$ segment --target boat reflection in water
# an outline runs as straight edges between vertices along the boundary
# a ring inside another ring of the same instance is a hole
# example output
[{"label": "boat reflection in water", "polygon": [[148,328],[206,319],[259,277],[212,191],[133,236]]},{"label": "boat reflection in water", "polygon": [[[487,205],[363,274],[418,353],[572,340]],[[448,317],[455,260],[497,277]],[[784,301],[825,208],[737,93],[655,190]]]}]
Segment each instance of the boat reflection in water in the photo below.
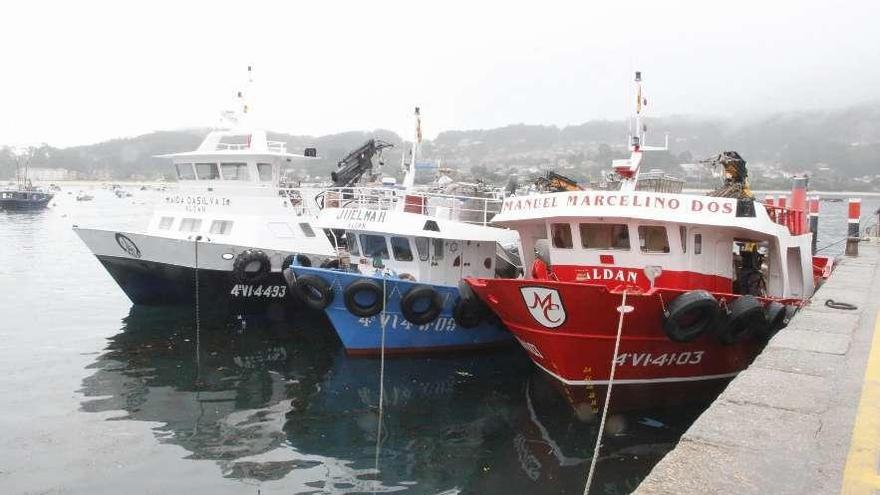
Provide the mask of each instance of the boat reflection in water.
[{"label": "boat reflection in water", "polygon": [[[578,413],[548,379],[534,368],[519,348],[441,357],[396,357],[385,361],[383,407],[379,426],[380,359],[347,357],[323,317],[305,315],[292,326],[270,322],[204,321],[197,339],[191,312],[133,306],[119,334],[112,337],[106,350],[92,366],[96,371],[83,382],[83,410],[90,412],[123,411],[112,420],[158,422],[155,432],[158,442],[178,445],[190,452],[186,459],[217,461],[225,477],[259,484],[264,491],[324,493],[395,492],[416,493],[581,493],[599,425],[595,415]],[[696,408],[611,415],[592,493],[629,493],[670,448],[700,410]]]}]

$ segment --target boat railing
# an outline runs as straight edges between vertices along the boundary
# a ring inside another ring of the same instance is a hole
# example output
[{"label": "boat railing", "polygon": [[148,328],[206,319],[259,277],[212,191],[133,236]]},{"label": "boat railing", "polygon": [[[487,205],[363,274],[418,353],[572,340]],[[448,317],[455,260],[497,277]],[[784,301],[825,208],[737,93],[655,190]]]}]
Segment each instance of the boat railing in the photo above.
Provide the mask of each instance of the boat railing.
[{"label": "boat railing", "polygon": [[780,225],[786,226],[792,235],[800,235],[809,232],[806,220],[805,212],[802,210],[776,206],[769,205],[765,204],[766,211],[772,221]]},{"label": "boat railing", "polygon": [[[249,143],[224,143],[217,143],[216,148],[217,151],[243,151],[252,149],[251,144]],[[279,141],[267,141],[266,146],[267,150],[274,153],[286,153],[286,143]]]},{"label": "boat railing", "polygon": [[287,198],[290,205],[293,209],[295,214],[300,215],[306,214],[316,216],[319,212],[319,208],[314,197],[307,197],[315,195],[304,195],[302,190],[300,188],[290,187],[278,187],[278,193],[280,197]]},{"label": "boat railing", "polygon": [[487,197],[454,195],[414,189],[408,190],[384,187],[355,187],[351,188],[329,188],[321,194],[318,203],[323,208],[348,208],[403,211],[432,217],[482,225],[487,225],[501,209],[502,199],[493,196]]},{"label": "boat railing", "polygon": [[279,153],[286,153],[286,143],[281,141],[267,141],[267,149],[272,152]]}]

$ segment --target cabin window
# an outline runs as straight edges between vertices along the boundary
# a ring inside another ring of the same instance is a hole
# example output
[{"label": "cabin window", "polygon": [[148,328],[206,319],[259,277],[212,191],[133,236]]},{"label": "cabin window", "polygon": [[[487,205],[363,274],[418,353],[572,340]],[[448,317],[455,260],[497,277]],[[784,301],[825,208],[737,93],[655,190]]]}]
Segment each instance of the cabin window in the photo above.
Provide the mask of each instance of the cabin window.
[{"label": "cabin window", "polygon": [[639,226],[638,231],[641,251],[647,253],[669,253],[670,251],[666,227],[660,226]]},{"label": "cabin window", "polygon": [[211,225],[209,233],[214,234],[230,234],[233,223],[232,221],[224,220],[214,220]]},{"label": "cabin window", "polygon": [[267,182],[272,182],[273,176],[272,165],[267,163],[258,163],[257,166],[260,181]]},{"label": "cabin window", "polygon": [[346,245],[350,254],[357,257],[361,256],[359,247],[357,241],[356,235],[348,233],[345,234]]},{"label": "cabin window", "polygon": [[389,255],[385,238],[384,236],[364,234],[360,234],[360,241],[364,256],[370,258],[374,258],[389,259]]},{"label": "cabin window", "polygon": [[406,237],[391,237],[391,244],[394,257],[396,261],[413,261],[413,256],[409,241]]},{"label": "cabin window", "polygon": [[202,220],[193,218],[183,218],[179,227],[179,231],[184,232],[196,232],[200,230]]},{"label": "cabin window", "polygon": [[245,181],[249,180],[249,175],[247,165],[246,163],[221,163],[221,171],[224,180],[232,180]]},{"label": "cabin window", "polygon": [[571,249],[573,246],[571,227],[569,223],[553,223],[551,226],[551,231],[554,248]]},{"label": "cabin window", "polygon": [[444,243],[443,239],[437,238],[432,239],[433,251],[433,259],[438,260],[442,260],[444,256]]},{"label": "cabin window", "polygon": [[192,163],[179,163],[175,165],[177,172],[178,180],[195,180],[196,176],[192,167]]},{"label": "cabin window", "polygon": [[429,258],[429,242],[427,238],[423,237],[415,237],[415,243],[418,254],[421,261],[427,261]]},{"label": "cabin window", "polygon": [[173,223],[174,219],[174,217],[162,217],[159,223],[158,228],[162,230],[169,230],[171,227]]},{"label": "cabin window", "polygon": [[291,228],[289,224],[282,222],[271,222],[267,224],[269,229],[277,238],[294,238],[295,236],[293,229]]},{"label": "cabin window", "polygon": [[315,237],[315,234],[310,224],[306,223],[299,223],[300,229],[302,230],[306,237]]},{"label": "cabin window", "polygon": [[599,249],[608,250],[612,249],[629,250],[630,246],[628,227],[626,224],[611,224],[597,223],[593,224],[581,223],[579,229],[582,247],[588,249]]},{"label": "cabin window", "polygon": [[680,226],[679,228],[681,247],[683,253],[687,253],[687,230],[685,226]]},{"label": "cabin window", "polygon": [[199,180],[215,180],[219,179],[219,172],[216,163],[196,163],[196,170],[197,176]]},{"label": "cabin window", "polygon": [[695,234],[694,237],[694,254],[696,255],[700,255],[702,251],[702,235],[700,234]]}]

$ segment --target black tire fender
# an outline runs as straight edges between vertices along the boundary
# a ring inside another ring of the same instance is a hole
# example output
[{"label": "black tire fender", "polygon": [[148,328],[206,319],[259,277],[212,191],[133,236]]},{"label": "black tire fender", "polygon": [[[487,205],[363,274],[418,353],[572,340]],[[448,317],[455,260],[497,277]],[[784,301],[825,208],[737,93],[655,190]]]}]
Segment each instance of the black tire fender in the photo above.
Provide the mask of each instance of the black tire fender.
[{"label": "black tire fender", "polygon": [[707,331],[717,319],[719,306],[717,300],[706,290],[693,290],[680,295],[671,302],[664,313],[663,329],[669,339],[676,342],[691,342]]},{"label": "black tire fender", "polygon": [[[410,323],[417,325],[423,325],[434,321],[442,311],[443,305],[442,299],[437,291],[428,285],[416,285],[407,291],[403,296],[400,304],[403,315]],[[422,311],[415,310],[415,305],[418,300],[427,298],[429,302],[428,307]]]},{"label": "black tire fender", "polygon": [[304,304],[308,307],[315,310],[323,310],[334,300],[334,292],[329,282],[319,276],[311,274],[306,274],[296,278],[297,295],[301,298]]},{"label": "black tire fender", "polygon": [[721,326],[717,335],[720,342],[725,345],[732,345],[743,341],[753,334],[764,335],[768,332],[768,322],[764,312],[764,307],[756,297],[744,294],[730,304],[726,322]]},{"label": "black tire fender", "polygon": [[768,324],[763,328],[767,331],[763,333],[760,336],[768,339],[788,324],[788,312],[786,306],[776,301],[772,301],[765,307],[765,317]]},{"label": "black tire fender", "polygon": [[488,316],[489,312],[488,308],[483,301],[474,294],[470,287],[464,280],[459,283],[459,296],[453,309],[453,316],[456,323],[463,328],[472,328],[477,326]]},{"label": "black tire fender", "polygon": [[[269,258],[263,251],[254,249],[247,249],[239,254],[235,259],[233,263],[232,274],[236,281],[240,283],[247,283],[249,284],[258,282],[264,279],[271,270],[271,263]],[[247,271],[247,267],[254,262],[258,262],[260,267],[255,271]]]},{"label": "black tire fender", "polygon": [[[384,305],[382,284],[374,280],[365,278],[361,278],[353,282],[346,287],[344,291],[344,300],[346,308],[353,314],[360,317],[371,317],[381,312]],[[372,304],[366,306],[362,305],[356,300],[356,296],[363,292],[368,292],[374,294],[375,300]]]}]

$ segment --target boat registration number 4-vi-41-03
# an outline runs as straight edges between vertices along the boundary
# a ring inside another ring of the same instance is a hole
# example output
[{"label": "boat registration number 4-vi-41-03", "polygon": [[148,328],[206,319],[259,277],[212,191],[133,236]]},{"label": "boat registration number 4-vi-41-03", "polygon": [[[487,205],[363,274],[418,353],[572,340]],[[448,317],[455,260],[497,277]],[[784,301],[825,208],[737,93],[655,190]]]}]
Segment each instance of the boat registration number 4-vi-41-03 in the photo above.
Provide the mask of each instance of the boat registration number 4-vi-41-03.
[{"label": "boat registration number 4-vi-41-03", "polygon": [[234,297],[253,297],[276,298],[285,298],[287,287],[283,285],[261,285],[235,284],[229,293]]}]

